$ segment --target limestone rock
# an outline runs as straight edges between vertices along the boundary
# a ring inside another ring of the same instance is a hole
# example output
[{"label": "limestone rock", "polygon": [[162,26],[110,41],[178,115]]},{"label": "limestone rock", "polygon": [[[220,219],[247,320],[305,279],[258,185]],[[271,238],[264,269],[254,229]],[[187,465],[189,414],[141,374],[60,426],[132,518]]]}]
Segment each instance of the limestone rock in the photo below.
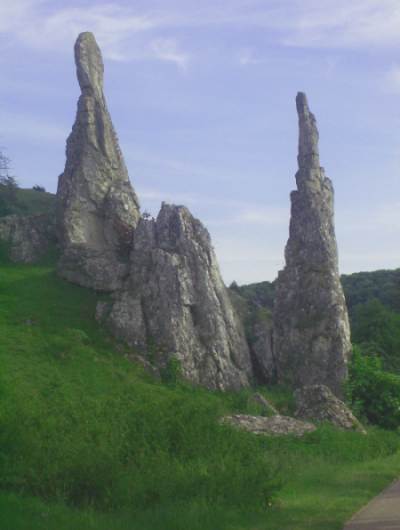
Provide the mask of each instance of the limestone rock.
[{"label": "limestone rock", "polygon": [[351,349],[348,315],[338,271],[338,259],[334,225],[333,187],[331,181],[326,177],[323,168],[319,167],[318,133],[314,116],[309,110],[305,94],[299,93],[296,99],[299,122],[299,141],[298,170],[296,174],[297,190],[291,193],[291,215],[289,239],[285,251],[286,266],[278,275],[274,308],[274,349],[278,381],[298,387],[311,384],[325,384],[337,395],[341,395],[341,386],[347,375],[347,364]]},{"label": "limestone rock", "polygon": [[184,377],[196,383],[215,389],[234,389],[248,385],[252,374],[250,355],[242,327],[232,306],[225,286],[222,281],[208,232],[198,220],[194,218],[186,207],[163,204],[157,219],[141,219],[134,234],[134,247],[131,255],[129,276],[122,289],[113,296],[114,300],[110,307],[99,307],[99,314],[117,337],[127,342],[130,346],[151,356],[158,366],[166,365],[171,358],[179,359]]},{"label": "limestone rock", "polygon": [[273,348],[273,328],[271,319],[259,318],[253,321],[249,333],[249,345],[254,366],[255,376],[260,383],[273,383],[276,379],[276,363]]},{"label": "limestone rock", "polygon": [[62,251],[62,256],[59,266],[59,273],[66,278],[79,284],[101,290],[110,291],[121,285],[126,269],[125,263],[130,251],[134,229],[140,216],[138,199],[130,183],[126,167],[106,104],[103,92],[103,63],[100,51],[92,33],[81,33],[75,45],[75,59],[78,78],[81,90],[76,119],[71,133],[67,141],[67,158],[64,172],[59,178],[57,195],[58,209],[58,228]]},{"label": "limestone rock", "polygon": [[269,310],[261,305],[259,300],[246,298],[239,292],[239,288],[231,285],[228,290],[231,301],[236,311],[244,326],[246,332],[246,336],[249,346],[252,360],[254,375],[257,382],[261,384],[272,383],[275,381],[275,361],[272,347],[273,340],[272,336],[273,330],[271,315]]},{"label": "limestone rock", "polygon": [[295,391],[295,395],[296,407],[295,416],[300,419],[320,422],[327,421],[342,429],[349,430],[355,430],[365,434],[366,432],[361,424],[346,405],[333,394],[329,388],[324,385],[309,385]]},{"label": "limestone rock", "polygon": [[252,433],[270,436],[273,435],[277,436],[290,435],[300,437],[307,433],[315,431],[316,427],[311,423],[298,420],[290,417],[277,415],[271,417],[255,416],[240,414],[235,414],[237,415],[225,416],[221,422],[230,424],[236,427]]},{"label": "limestone rock", "polygon": [[55,225],[53,215],[39,214],[28,216],[11,215],[0,218],[0,240],[6,244],[9,252],[9,257],[13,262],[26,263],[33,263],[38,261],[48,251],[50,244],[55,244],[56,240]]}]

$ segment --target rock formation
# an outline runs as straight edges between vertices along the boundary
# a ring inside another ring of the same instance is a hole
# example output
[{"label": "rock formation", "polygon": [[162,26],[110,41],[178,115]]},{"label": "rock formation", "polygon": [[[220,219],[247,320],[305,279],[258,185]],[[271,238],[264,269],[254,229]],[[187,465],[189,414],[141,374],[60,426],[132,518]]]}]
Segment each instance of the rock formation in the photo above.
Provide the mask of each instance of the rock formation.
[{"label": "rock formation", "polygon": [[92,33],[81,33],[75,45],[75,59],[78,79],[81,90],[76,119],[71,133],[67,141],[67,158],[64,172],[59,179],[57,195],[58,203],[58,229],[62,252],[59,268],[60,275],[73,282],[100,290],[113,290],[121,285],[122,279],[127,271],[126,261],[129,254],[133,232],[139,218],[139,203],[135,193],[130,184],[127,171],[107,107],[103,92],[103,63],[100,51]]},{"label": "rock formation", "polygon": [[171,358],[179,359],[184,377],[196,383],[218,389],[235,389],[248,384],[252,373],[250,355],[242,327],[231,304],[226,288],[222,281],[208,232],[198,220],[193,217],[185,207],[163,204],[156,220],[141,218],[134,235],[134,246],[131,254],[129,276],[121,290],[113,296],[114,300],[110,307],[105,304],[99,306],[98,316],[106,322],[115,335],[139,351],[144,351],[156,365],[166,365]]},{"label": "rock formation", "polygon": [[297,190],[291,193],[291,214],[289,239],[285,251],[286,267],[278,274],[274,307],[274,355],[276,360],[278,381],[290,384],[296,387],[311,384],[325,384],[337,395],[341,395],[341,385],[347,374],[347,361],[351,350],[349,324],[344,296],[338,272],[338,259],[334,226],[333,187],[320,165],[318,147],[318,132],[314,115],[309,110],[305,94],[298,93],[296,100],[299,123],[299,137],[298,170],[296,174]]},{"label": "rock formation", "polygon": [[277,436],[290,435],[300,437],[316,430],[316,426],[311,423],[295,419],[291,417],[278,415],[270,417],[256,416],[240,414],[222,417],[222,423],[229,424],[240,429],[260,435],[273,436]]},{"label": "rock formation", "polygon": [[52,215],[44,214],[38,214],[27,216],[11,215],[0,218],[0,241],[5,244],[11,261],[22,263],[32,263],[36,262],[42,258],[48,250],[50,245],[56,243],[56,238],[54,218]]},{"label": "rock formation", "polygon": [[339,428],[346,430],[354,430],[365,434],[366,432],[361,424],[346,405],[333,394],[329,388],[324,385],[309,385],[295,391],[295,397],[296,407],[295,416],[300,419],[305,420],[321,422],[327,421]]}]

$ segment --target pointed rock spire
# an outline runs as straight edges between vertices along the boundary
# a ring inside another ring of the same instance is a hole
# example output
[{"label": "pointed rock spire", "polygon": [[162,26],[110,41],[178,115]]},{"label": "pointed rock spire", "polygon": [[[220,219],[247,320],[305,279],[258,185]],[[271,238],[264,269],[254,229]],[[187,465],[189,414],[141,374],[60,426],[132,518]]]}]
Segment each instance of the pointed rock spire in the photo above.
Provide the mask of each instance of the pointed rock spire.
[{"label": "pointed rock spire", "polygon": [[310,168],[319,168],[319,156],[318,145],[319,135],[315,117],[310,111],[308,105],[307,98],[305,93],[299,92],[296,97],[296,105],[299,123],[299,135],[298,158],[298,163],[299,169]]},{"label": "pointed rock spire", "polygon": [[103,92],[103,63],[101,52],[92,33],[86,32],[79,35],[75,45],[75,56],[77,75],[81,91],[76,118],[72,131],[67,141],[67,158],[64,172],[59,179],[57,195],[58,201],[58,228],[62,251],[62,255],[59,265],[59,273],[64,277],[76,283],[101,290],[113,290],[119,286],[127,270],[126,259],[131,248],[133,232],[140,216],[138,199],[130,183],[126,167],[106,104]]},{"label": "pointed rock spire", "polygon": [[309,110],[305,94],[298,93],[296,103],[299,119],[299,148],[298,159],[299,169],[296,174],[297,190],[291,193],[291,214],[289,239],[285,251],[285,268],[278,275],[274,308],[273,343],[279,381],[298,386],[309,384],[326,384],[337,395],[341,395],[341,386],[347,375],[347,362],[351,349],[348,315],[338,270],[338,258],[334,224],[334,193],[331,181],[325,176],[324,171],[319,165],[318,142],[318,132],[315,118]]},{"label": "pointed rock spire", "polygon": [[89,32],[84,32],[79,35],[74,47],[77,76],[80,87],[83,95],[95,96],[98,100],[104,100],[103,91],[104,66],[100,50],[93,34]]}]

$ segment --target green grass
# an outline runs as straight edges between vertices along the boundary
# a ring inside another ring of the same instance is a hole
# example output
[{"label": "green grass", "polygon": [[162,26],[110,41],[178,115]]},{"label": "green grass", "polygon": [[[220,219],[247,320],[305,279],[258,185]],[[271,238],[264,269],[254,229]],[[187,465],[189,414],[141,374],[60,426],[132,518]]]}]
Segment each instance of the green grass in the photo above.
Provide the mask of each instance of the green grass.
[{"label": "green grass", "polygon": [[0,188],[0,216],[13,214],[22,215],[29,215],[52,212],[55,208],[55,195],[47,192],[40,192],[30,189],[17,188],[14,195],[10,197],[4,190]]},{"label": "green grass", "polygon": [[[51,263],[34,266],[15,266],[3,262],[0,266],[0,466],[0,509],[2,530],[82,529],[111,530],[266,530],[339,529],[345,519],[400,472],[399,437],[397,433],[371,429],[367,437],[354,433],[344,433],[325,426],[300,440],[291,438],[270,439],[239,432],[217,421],[222,414],[232,412],[262,412],[251,400],[251,391],[224,394],[211,392],[182,383],[170,384],[155,381],[127,357],[128,351],[110,338],[93,319],[97,297],[95,293],[67,283],[56,277]],[[282,411],[291,411],[292,405],[287,389],[258,389]]]}]

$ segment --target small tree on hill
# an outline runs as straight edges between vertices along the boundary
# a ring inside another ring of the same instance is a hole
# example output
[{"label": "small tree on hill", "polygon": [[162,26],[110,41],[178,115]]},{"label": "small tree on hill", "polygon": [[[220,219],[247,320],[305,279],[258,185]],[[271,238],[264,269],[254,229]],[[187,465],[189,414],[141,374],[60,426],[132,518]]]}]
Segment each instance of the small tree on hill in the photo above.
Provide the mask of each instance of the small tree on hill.
[{"label": "small tree on hill", "polygon": [[10,159],[0,150],[0,215],[6,215],[12,212],[12,206],[17,200],[17,194],[18,184],[16,178],[10,174]]}]

